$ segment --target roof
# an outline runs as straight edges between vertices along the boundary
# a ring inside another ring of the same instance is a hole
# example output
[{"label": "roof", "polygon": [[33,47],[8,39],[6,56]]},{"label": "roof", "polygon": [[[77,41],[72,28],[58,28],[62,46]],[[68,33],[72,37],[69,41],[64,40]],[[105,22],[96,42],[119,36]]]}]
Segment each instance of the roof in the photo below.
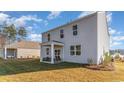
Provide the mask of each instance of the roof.
[{"label": "roof", "polygon": [[40,45],[43,46],[47,45],[45,46],[50,45],[51,45],[51,44],[63,46],[64,44],[64,43],[57,41],[53,40],[48,42],[44,42]]},{"label": "roof", "polygon": [[98,13],[96,12],[93,13],[88,15],[77,19],[73,21],[69,22],[65,24],[54,28],[42,33],[42,34],[48,32],[54,31],[54,30],[58,29],[67,25],[69,25],[73,23],[81,20],[84,19],[88,18],[95,15],[96,14]]},{"label": "roof", "polygon": [[19,41],[6,45],[6,48],[18,48],[31,49],[40,49],[40,43],[39,42],[29,41]]}]

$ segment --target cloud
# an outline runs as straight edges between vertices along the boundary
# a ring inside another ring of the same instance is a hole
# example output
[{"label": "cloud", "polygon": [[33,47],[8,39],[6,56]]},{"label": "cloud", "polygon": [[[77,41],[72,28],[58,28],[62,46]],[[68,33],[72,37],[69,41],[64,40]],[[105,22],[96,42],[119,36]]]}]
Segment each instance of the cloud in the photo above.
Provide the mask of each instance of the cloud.
[{"label": "cloud", "polygon": [[37,17],[37,15],[30,15],[22,16],[18,18],[16,17],[12,17],[9,15],[4,13],[0,13],[0,24],[3,25],[1,24],[6,23],[8,25],[15,24],[16,27],[23,26],[25,26],[27,22],[31,21],[36,22],[42,22],[44,23],[45,26],[46,24],[46,22],[44,19],[45,22],[42,21],[44,20],[42,19]]},{"label": "cloud", "polygon": [[123,33],[119,31],[110,27],[109,26],[110,39],[110,46],[111,48],[115,47],[119,47],[120,46],[124,44],[122,43],[124,40],[124,35],[121,34]]},{"label": "cloud", "polygon": [[117,30],[110,27],[108,28],[110,35],[119,35],[123,32],[120,31],[117,31]]},{"label": "cloud", "polygon": [[123,45],[123,43],[122,43],[124,40],[124,36],[116,35],[112,36],[111,34],[110,39],[110,46],[111,48],[117,46]]},{"label": "cloud", "polygon": [[114,42],[109,46],[112,47],[118,46],[124,44],[121,42]]},{"label": "cloud", "polygon": [[82,11],[78,17],[79,18],[83,17],[90,14],[94,13],[96,11],[84,11],[83,13]]},{"label": "cloud", "polygon": [[114,47],[118,46],[123,44],[123,43],[117,40],[118,41],[114,40],[114,36],[111,36],[110,39],[110,46],[111,48]]},{"label": "cloud", "polygon": [[48,21],[46,20],[43,21],[45,26],[49,25],[48,24]]},{"label": "cloud", "polygon": [[113,39],[115,41],[123,41],[124,40],[124,36],[114,36]]},{"label": "cloud", "polygon": [[[5,23],[8,25],[14,24],[16,27],[23,26],[26,28],[27,32],[28,36],[27,34],[27,39],[34,41],[38,41],[41,42],[41,34],[36,34],[36,31],[34,31],[38,28],[34,28],[37,26],[37,22],[38,23],[42,24],[41,23],[45,25],[48,25],[48,21],[46,20],[42,20],[44,19],[39,18],[35,15],[29,15],[17,17],[13,17],[9,15],[4,13],[0,13],[0,25],[4,24]],[[32,26],[28,26],[28,22],[32,22]]]},{"label": "cloud", "polygon": [[28,15],[26,16],[21,16],[21,17],[16,19],[14,23],[16,26],[24,26],[28,20],[29,21],[40,22],[44,20],[39,18],[35,15],[36,16]]},{"label": "cloud", "polygon": [[0,23],[1,25],[8,20],[10,16],[6,14],[2,13],[0,13]]},{"label": "cloud", "polygon": [[37,41],[41,42],[41,34],[31,33],[33,34],[30,34],[28,38],[32,41]]},{"label": "cloud", "polygon": [[117,31],[116,30],[111,28],[110,26],[109,29],[108,29],[110,34],[112,35],[116,33]]},{"label": "cloud", "polygon": [[59,11],[51,11],[49,15],[47,17],[48,20],[51,20],[57,18],[59,16],[61,16],[59,15],[63,12]]},{"label": "cloud", "polygon": [[107,22],[110,23],[112,22],[112,12],[107,12],[106,18],[107,16]]},{"label": "cloud", "polygon": [[26,26],[26,30],[31,31],[33,30],[33,27],[32,26],[28,26],[27,28]]}]

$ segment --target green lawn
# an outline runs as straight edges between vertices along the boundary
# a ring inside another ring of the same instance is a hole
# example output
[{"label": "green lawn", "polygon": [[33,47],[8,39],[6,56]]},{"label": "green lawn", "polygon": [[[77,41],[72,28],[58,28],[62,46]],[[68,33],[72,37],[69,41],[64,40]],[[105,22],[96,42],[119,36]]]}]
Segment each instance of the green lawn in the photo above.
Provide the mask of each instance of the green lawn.
[{"label": "green lawn", "polygon": [[105,71],[93,70],[86,68],[80,64],[68,63],[65,62],[57,64],[50,64],[40,63],[39,60],[11,60],[5,61],[1,60],[0,63],[0,81],[33,81],[31,82],[40,81],[67,81],[71,82],[80,81],[124,81],[124,63],[119,62],[115,64],[116,68],[116,70],[114,71]]}]

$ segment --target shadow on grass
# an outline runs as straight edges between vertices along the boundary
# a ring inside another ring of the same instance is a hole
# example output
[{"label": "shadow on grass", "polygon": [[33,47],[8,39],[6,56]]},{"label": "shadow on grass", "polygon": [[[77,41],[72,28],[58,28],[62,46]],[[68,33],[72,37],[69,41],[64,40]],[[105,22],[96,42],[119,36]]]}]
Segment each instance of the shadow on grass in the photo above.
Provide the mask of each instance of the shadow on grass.
[{"label": "shadow on grass", "polygon": [[54,64],[42,63],[38,60],[22,60],[24,61],[20,60],[9,60],[5,61],[1,60],[0,63],[0,75],[7,75],[16,74],[30,72],[43,71],[56,70],[61,69],[76,68],[82,67],[82,66],[81,64],[71,63],[63,62],[58,64]]}]

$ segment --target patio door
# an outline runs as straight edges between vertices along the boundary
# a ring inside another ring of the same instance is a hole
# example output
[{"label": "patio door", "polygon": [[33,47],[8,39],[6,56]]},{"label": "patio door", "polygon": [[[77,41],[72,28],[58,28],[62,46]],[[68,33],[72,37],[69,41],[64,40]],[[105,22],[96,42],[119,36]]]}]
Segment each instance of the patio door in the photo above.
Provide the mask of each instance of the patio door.
[{"label": "patio door", "polygon": [[55,49],[55,53],[54,51],[55,55],[55,62],[60,62],[61,60],[61,50],[59,49]]}]

